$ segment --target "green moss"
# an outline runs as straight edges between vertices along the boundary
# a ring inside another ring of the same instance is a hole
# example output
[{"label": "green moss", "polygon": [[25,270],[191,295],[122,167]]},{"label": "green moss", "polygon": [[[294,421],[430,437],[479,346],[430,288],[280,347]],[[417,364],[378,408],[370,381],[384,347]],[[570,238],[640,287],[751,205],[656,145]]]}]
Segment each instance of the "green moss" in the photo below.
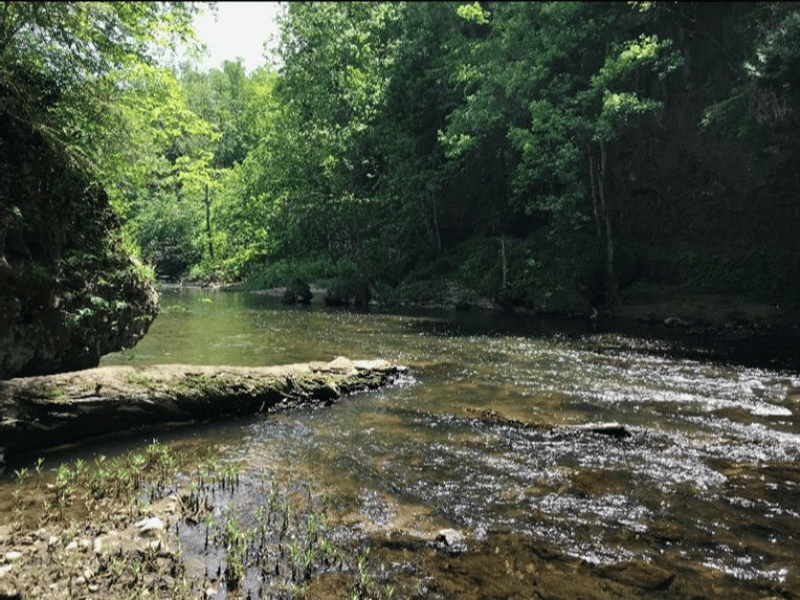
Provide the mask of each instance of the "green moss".
[{"label": "green moss", "polygon": [[126,382],[134,386],[141,387],[150,390],[154,390],[158,387],[155,381],[150,378],[144,376],[137,373],[131,373],[125,377]]},{"label": "green moss", "polygon": [[64,396],[64,391],[61,387],[53,386],[45,389],[42,395],[46,398],[50,400],[58,400]]}]

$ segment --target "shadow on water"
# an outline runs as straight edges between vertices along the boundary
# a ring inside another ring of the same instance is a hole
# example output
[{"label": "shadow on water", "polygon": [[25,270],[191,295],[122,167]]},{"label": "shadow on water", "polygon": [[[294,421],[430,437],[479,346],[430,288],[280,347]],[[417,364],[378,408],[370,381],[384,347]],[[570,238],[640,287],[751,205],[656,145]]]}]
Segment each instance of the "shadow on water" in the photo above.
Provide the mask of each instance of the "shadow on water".
[{"label": "shadow on water", "polygon": [[586,318],[546,318],[521,314],[498,312],[455,312],[442,310],[430,312],[436,318],[415,321],[413,328],[421,334],[452,337],[488,336],[493,337],[513,335],[544,338],[585,340],[587,346],[598,352],[617,353],[632,350],[666,358],[714,361],[743,366],[798,370],[800,366],[800,330],[788,327],[772,327],[694,326],[684,327],[624,320],[594,320]]}]

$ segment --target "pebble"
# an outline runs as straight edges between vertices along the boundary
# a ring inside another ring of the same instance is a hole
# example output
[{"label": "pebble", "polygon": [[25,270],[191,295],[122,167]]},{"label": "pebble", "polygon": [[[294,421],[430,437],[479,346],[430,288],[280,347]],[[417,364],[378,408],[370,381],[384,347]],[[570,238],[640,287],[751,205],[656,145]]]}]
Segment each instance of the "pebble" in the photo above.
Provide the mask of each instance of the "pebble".
[{"label": "pebble", "polygon": [[22,558],[22,553],[17,551],[10,551],[6,552],[5,557],[6,562],[11,563],[16,561]]},{"label": "pebble", "polygon": [[165,529],[165,525],[162,520],[157,517],[153,517],[151,518],[145,519],[136,523],[135,526],[139,528],[139,534],[142,535],[152,532],[160,531]]},{"label": "pebble", "polygon": [[112,535],[104,535],[95,539],[93,549],[95,554],[99,555],[105,552],[113,552],[117,550],[121,547],[122,543],[118,536]]},{"label": "pebble", "polygon": [[457,531],[452,529],[444,529],[439,531],[436,540],[444,543],[448,546],[455,546],[463,541],[463,535]]},{"label": "pebble", "polygon": [[66,547],[66,550],[69,551],[77,550],[78,549],[78,545],[77,541],[73,540],[73,541],[69,543]]}]

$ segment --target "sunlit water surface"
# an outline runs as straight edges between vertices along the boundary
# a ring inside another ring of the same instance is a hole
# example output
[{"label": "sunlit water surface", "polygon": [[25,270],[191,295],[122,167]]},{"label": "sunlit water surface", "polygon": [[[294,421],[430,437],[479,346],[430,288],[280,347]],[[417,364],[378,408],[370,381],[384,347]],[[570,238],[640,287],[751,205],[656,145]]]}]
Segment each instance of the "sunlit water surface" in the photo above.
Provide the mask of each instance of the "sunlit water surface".
[{"label": "sunlit water surface", "polygon": [[[193,437],[198,445],[216,447],[229,459],[244,459],[253,473],[263,469],[304,480],[331,491],[350,533],[399,531],[428,537],[440,527],[456,527],[478,540],[494,532],[522,532],[547,539],[566,551],[595,562],[664,557],[704,564],[736,576],[800,583],[800,485],[798,408],[787,395],[788,386],[800,383],[797,371],[745,367],[704,358],[703,351],[636,336],[593,332],[574,324],[552,324],[512,315],[423,311],[361,313],[339,310],[286,307],[268,296],[183,289],[164,291],[161,314],[135,350],[105,357],[102,364],[192,363],[255,366],[330,359],[340,355],[356,359],[378,357],[412,366],[411,375],[389,389],[356,395],[328,408],[238,420],[182,431],[182,444]],[[633,436],[622,439],[560,427],[608,420],[623,423]],[[480,418],[489,409],[510,419],[558,427],[530,428]]]}]

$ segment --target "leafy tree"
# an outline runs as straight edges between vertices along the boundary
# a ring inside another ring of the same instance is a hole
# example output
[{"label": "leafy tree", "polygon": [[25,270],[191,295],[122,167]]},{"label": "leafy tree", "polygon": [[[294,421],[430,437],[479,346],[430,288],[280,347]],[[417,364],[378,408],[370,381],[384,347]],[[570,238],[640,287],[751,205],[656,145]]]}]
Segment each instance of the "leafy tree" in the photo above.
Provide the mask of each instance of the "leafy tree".
[{"label": "leafy tree", "polygon": [[[120,90],[115,102],[91,122],[75,120],[81,128],[97,128],[92,137],[97,159],[96,175],[108,192],[112,205],[123,219],[125,229],[144,259],[162,267],[169,264],[170,275],[178,275],[180,270],[196,262],[199,245],[193,236],[199,229],[194,222],[190,228],[184,222],[191,214],[199,224],[205,188],[214,178],[211,149],[217,136],[210,125],[187,108],[185,95],[177,79],[170,71],[141,64],[126,73],[119,83]],[[153,232],[166,231],[165,226],[173,220],[177,231],[188,232],[193,235],[177,235],[177,240],[183,240],[184,250],[178,251],[176,239],[165,240],[163,257],[158,252],[158,240],[163,238]],[[165,206],[168,198],[175,204],[175,208]],[[160,215],[154,206],[162,207],[164,215]]]},{"label": "leafy tree", "polygon": [[[190,22],[198,7],[197,3],[123,2],[3,2],[0,8],[0,81],[16,92],[16,97],[28,99],[16,107],[17,116],[29,122],[47,138],[80,154],[92,156],[91,144],[84,132],[79,132],[77,144],[72,119],[81,113],[84,122],[107,106],[118,87],[107,81],[107,77],[142,64],[153,64],[163,49],[194,40]],[[57,101],[60,109],[46,112]],[[37,82],[46,82],[44,91]]]},{"label": "leafy tree", "polygon": [[739,33],[741,51],[745,54],[732,68],[735,80],[722,98],[717,98],[705,109],[701,124],[705,130],[720,129],[734,139],[754,142],[766,129],[784,126],[796,119],[800,105],[800,55],[797,50],[800,39],[800,11],[795,3],[759,3],[741,20],[743,24]]},{"label": "leafy tree", "polygon": [[191,23],[199,3],[121,2],[50,2],[34,3],[4,2],[0,7],[0,80],[16,100],[4,109],[32,127],[79,168],[104,185],[116,210],[130,226],[147,200],[167,188],[192,190],[204,179],[210,157],[201,140],[213,132],[188,111],[174,76],[155,65],[167,50],[181,44],[195,44]]},{"label": "leafy tree", "polygon": [[[283,14],[279,71],[260,70],[247,77],[239,60],[205,74],[184,70],[179,78],[186,105],[163,98],[164,105],[181,106],[214,129],[217,136],[188,125],[170,153],[155,139],[142,144],[157,161],[147,169],[160,172],[159,181],[180,180],[193,206],[202,206],[206,184],[210,192],[205,231],[199,226],[192,235],[213,240],[216,261],[206,252],[202,269],[221,268],[229,277],[241,277],[260,264],[316,259],[321,253],[356,267],[362,278],[397,283],[410,273],[422,278],[454,276],[496,291],[511,285],[525,289],[546,288],[559,277],[569,279],[583,260],[581,279],[603,277],[607,302],[617,301],[617,237],[626,185],[619,173],[628,167],[640,127],[651,133],[666,131],[675,110],[676,93],[687,91],[695,108],[715,100],[707,122],[736,104],[726,73],[704,88],[682,70],[680,77],[672,76],[686,56],[696,70],[700,56],[690,39],[713,36],[694,22],[695,6],[660,3],[428,3],[290,3]],[[731,65],[742,63],[733,88],[744,100],[752,123],[763,108],[794,115],[796,10],[776,3],[730,9],[727,21],[747,23],[732,38],[748,41],[727,55]],[[596,260],[605,264],[604,273],[591,274]]]},{"label": "leafy tree", "polygon": [[[276,74],[264,69],[258,69],[249,76],[245,76],[241,62],[225,62],[224,69],[202,74],[185,68],[181,76],[181,84],[191,107],[215,130],[216,135],[207,147],[213,156],[208,184],[209,198],[206,215],[215,257],[207,256],[200,270],[205,272],[218,271],[225,277],[240,278],[245,274],[248,265],[267,254],[267,236],[279,194],[276,178],[284,182],[291,181],[286,160],[277,160],[277,153],[282,153],[292,134],[285,137],[278,131],[281,111],[275,96]],[[269,236],[270,248],[277,243],[277,236]],[[285,153],[291,166],[291,154]]]},{"label": "leafy tree", "polygon": [[214,125],[220,135],[214,147],[214,165],[216,169],[228,168],[243,161],[249,151],[257,142],[254,124],[246,119],[250,115],[246,106],[250,92],[250,82],[247,76],[241,58],[234,61],[224,61],[222,69],[213,69],[208,73],[201,73],[184,68],[180,78],[190,109],[203,119]]},{"label": "leafy tree", "polygon": [[661,100],[648,95],[653,81],[665,76],[679,64],[679,58],[670,52],[670,42],[653,35],[632,33],[631,21],[641,26],[644,20],[632,6],[573,3],[492,3],[484,7],[476,4],[459,7],[460,16],[489,30],[469,42],[468,58],[458,67],[457,78],[465,84],[466,104],[454,110],[440,138],[451,158],[462,158],[482,151],[482,146],[498,144],[498,131],[504,134],[512,173],[510,190],[513,200],[530,212],[547,211],[567,223],[579,224],[585,214],[584,201],[587,195],[591,197],[598,235],[605,238],[608,292],[609,300],[616,301],[618,293],[614,268],[614,243],[607,201],[609,146],[638,116],[658,110]]},{"label": "leafy tree", "polygon": [[375,193],[380,152],[374,131],[381,117],[387,82],[387,71],[393,59],[396,43],[395,28],[402,4],[345,2],[341,3],[291,3],[283,20],[281,48],[284,65],[278,90],[295,122],[296,136],[302,137],[299,160],[295,159],[295,181],[288,191],[282,210],[289,220],[299,219],[306,234],[319,231],[333,255],[348,256],[358,264],[363,276],[369,278],[370,266],[365,251],[365,239],[373,239],[371,217],[377,214]]}]

